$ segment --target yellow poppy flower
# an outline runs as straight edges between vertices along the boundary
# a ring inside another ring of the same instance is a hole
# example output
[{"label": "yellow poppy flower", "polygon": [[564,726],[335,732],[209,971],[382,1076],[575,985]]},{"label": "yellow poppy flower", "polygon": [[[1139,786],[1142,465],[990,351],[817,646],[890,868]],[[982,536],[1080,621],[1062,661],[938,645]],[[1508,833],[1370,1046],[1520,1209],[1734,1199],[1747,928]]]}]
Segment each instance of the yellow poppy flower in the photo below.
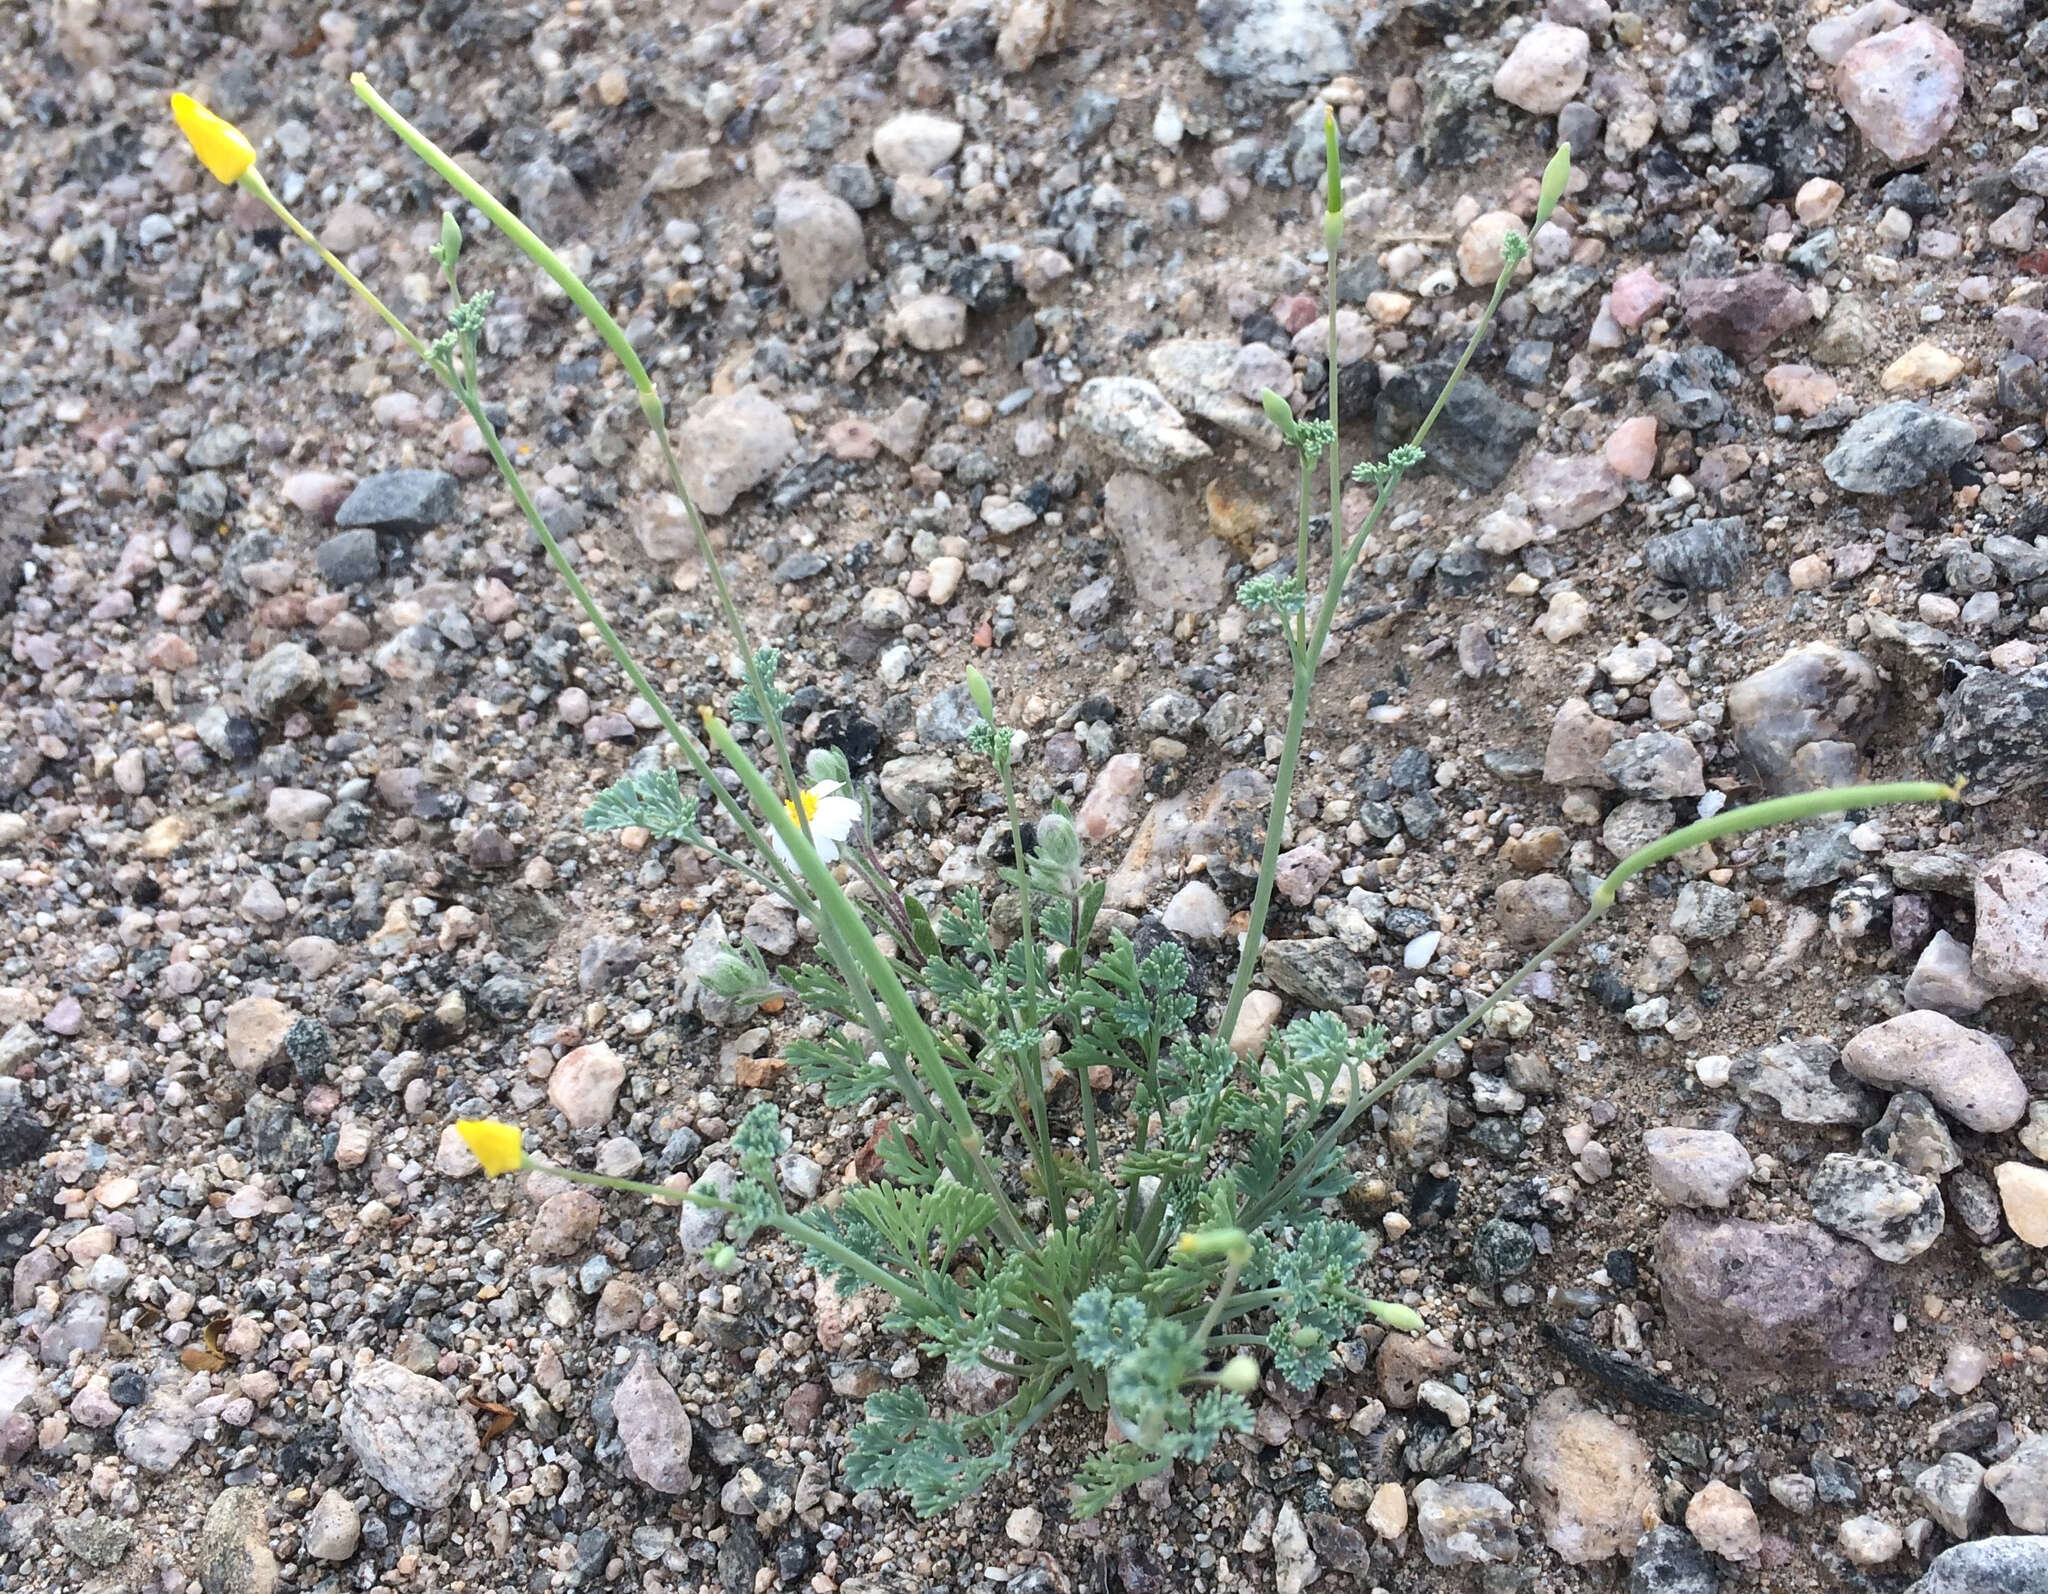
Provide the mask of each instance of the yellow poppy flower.
[{"label": "yellow poppy flower", "polygon": [[179,93],[171,95],[172,114],[200,160],[214,177],[224,184],[235,184],[255,164],[256,156],[253,146],[233,124],[221,118],[187,95]]},{"label": "yellow poppy flower", "polygon": [[490,1120],[459,1120],[456,1125],[459,1133],[488,1176],[494,1177],[515,1172],[525,1165],[521,1130],[516,1126]]}]

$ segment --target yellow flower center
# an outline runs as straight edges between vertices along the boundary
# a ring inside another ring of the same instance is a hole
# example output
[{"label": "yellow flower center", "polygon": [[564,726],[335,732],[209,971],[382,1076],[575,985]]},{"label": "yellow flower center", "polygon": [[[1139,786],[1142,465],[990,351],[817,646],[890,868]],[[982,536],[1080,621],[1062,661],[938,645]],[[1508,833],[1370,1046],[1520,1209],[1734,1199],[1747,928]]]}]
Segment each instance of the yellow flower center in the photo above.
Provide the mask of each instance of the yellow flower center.
[{"label": "yellow flower center", "polygon": [[785,800],[784,807],[792,823],[802,825],[816,818],[819,801],[815,791],[807,789],[800,792],[799,796],[802,806],[802,817],[800,821],[797,802]]}]

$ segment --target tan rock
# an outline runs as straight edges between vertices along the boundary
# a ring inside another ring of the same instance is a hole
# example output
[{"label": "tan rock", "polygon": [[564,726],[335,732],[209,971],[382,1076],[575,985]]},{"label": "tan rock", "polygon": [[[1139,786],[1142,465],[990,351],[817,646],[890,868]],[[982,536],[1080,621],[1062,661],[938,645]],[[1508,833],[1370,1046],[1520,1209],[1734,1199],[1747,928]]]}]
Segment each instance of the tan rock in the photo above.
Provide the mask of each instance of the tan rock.
[{"label": "tan rock", "polygon": [[1538,1404],[1527,1429],[1524,1470],[1545,1542],[1571,1565],[1610,1559],[1631,1549],[1656,1511],[1657,1497],[1649,1450],[1635,1433],[1584,1403],[1573,1390],[1557,1388]]}]

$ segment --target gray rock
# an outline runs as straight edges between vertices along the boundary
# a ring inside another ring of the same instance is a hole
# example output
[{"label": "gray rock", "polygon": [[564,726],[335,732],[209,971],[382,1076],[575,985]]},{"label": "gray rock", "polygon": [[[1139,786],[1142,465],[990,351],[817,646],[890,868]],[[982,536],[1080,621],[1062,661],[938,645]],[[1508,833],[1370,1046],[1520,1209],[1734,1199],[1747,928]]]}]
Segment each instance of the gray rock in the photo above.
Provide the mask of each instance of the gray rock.
[{"label": "gray rock", "polygon": [[1680,1527],[1668,1524],[1657,1526],[1637,1539],[1631,1560],[1627,1594],[1719,1594],[1721,1585],[1712,1561],[1691,1534]]},{"label": "gray rock", "polygon": [[[1426,443],[1427,463],[1463,485],[1485,493],[1499,486],[1514,468],[1524,444],[1533,436],[1539,423],[1535,414],[1524,405],[1495,391],[1484,379],[1468,373],[1454,389]],[[1455,363],[1449,360],[1435,360],[1401,371],[1381,387],[1374,401],[1374,439],[1382,451],[1407,442],[1438,397]]]},{"label": "gray rock", "polygon": [[816,317],[823,312],[841,284],[858,281],[866,272],[863,227],[855,206],[823,185],[795,178],[780,185],[774,197],[773,228],[783,281],[793,306],[805,316]]},{"label": "gray rock", "polygon": [[1676,351],[1668,347],[1653,351],[1644,361],[1637,374],[1637,394],[1654,417],[1673,429],[1692,430],[1709,429],[1720,424],[1729,414],[1729,401],[1723,394],[1741,386],[1742,370],[1727,355],[1704,344],[1692,344]]},{"label": "gray rock", "polygon": [[1827,1154],[1808,1181],[1807,1193],[1816,1221],[1833,1232],[1866,1245],[1878,1259],[1901,1264],[1924,1252],[1941,1237],[1946,1215],[1938,1183],[1884,1158],[1844,1153]]},{"label": "gray rock", "polygon": [[755,387],[748,387],[704,402],[676,429],[675,444],[685,481],[702,515],[717,516],[726,513],[742,494],[768,480],[797,448],[796,430],[783,409]]},{"label": "gray rock", "polygon": [[915,723],[919,742],[929,746],[954,746],[964,744],[971,733],[982,721],[967,683],[962,680],[946,688],[918,708]]},{"label": "gray rock", "polygon": [[1335,936],[1294,940],[1269,941],[1261,951],[1261,964],[1272,984],[1286,994],[1313,1007],[1330,1010],[1362,1002],[1366,988],[1365,971],[1359,959]]},{"label": "gray rock", "polygon": [[2048,1535],[2048,1433],[2035,1433],[2022,1440],[2009,1455],[1988,1469],[1983,1480],[1986,1488],[1999,1502],[2012,1524],[2023,1532]]},{"label": "gray rock", "polygon": [[261,720],[275,720],[286,711],[319,694],[324,688],[324,679],[319,663],[308,650],[296,643],[282,642],[269,649],[249,670],[244,685],[251,713]]},{"label": "gray rock", "polygon": [[1702,795],[1705,790],[1702,758],[1694,743],[1674,732],[1651,730],[1615,744],[1602,759],[1602,770],[1621,790],[1639,798],[1668,799]]},{"label": "gray rock", "polygon": [[193,440],[185,455],[186,465],[197,470],[219,470],[228,468],[240,462],[253,444],[253,434],[245,426],[231,422],[207,428]]},{"label": "gray rock", "polygon": [[115,1443],[122,1457],[147,1472],[159,1475],[168,1474],[191,1448],[197,1439],[198,1420],[186,1402],[174,1390],[152,1389],[142,1403],[126,1411],[115,1427]]},{"label": "gray rock", "polygon": [[1841,1053],[1843,1065],[1857,1078],[1887,1090],[1921,1090],[1946,1113],[1973,1130],[1992,1134],[2015,1127],[2026,1114],[2028,1093],[2012,1061],[1988,1034],[1966,1027],[1935,1011],[1914,1011],[1866,1028],[1849,1041]]},{"label": "gray rock", "polygon": [[253,1485],[224,1488],[209,1508],[194,1550],[202,1594],[271,1594],[278,1584],[278,1563],[269,1546],[267,1498],[264,1490]]},{"label": "gray rock", "polygon": [[1116,536],[1139,603],[1158,611],[1205,613],[1222,604],[1226,595],[1225,578],[1229,563],[1229,552],[1219,540],[1189,526],[1180,502],[1167,486],[1135,472],[1118,472],[1104,485],[1104,522]]},{"label": "gray rock", "polygon": [[1952,1451],[1913,1477],[1914,1494],[1931,1517],[1950,1534],[1962,1540],[1972,1537],[1981,1524],[1990,1500],[1985,1487],[1985,1468],[1971,1456]]},{"label": "gray rock", "polygon": [[657,1372],[649,1355],[640,1354],[612,1393],[612,1409],[624,1455],[622,1465],[628,1476],[659,1493],[677,1495],[689,1492],[694,1480],[690,1465],[693,1437],[690,1421],[674,1388]]},{"label": "gray rock", "polygon": [[1132,376],[1095,377],[1084,383],[1069,412],[1069,424],[1101,445],[1110,455],[1148,474],[1164,474],[1210,456],[1210,448],[1187,427],[1184,417],[1153,382]]},{"label": "gray rock", "polygon": [[1854,840],[1855,826],[1844,819],[1808,826],[1774,842],[1770,850],[1781,860],[1785,889],[1794,892],[1809,890],[1857,874],[1866,860]]},{"label": "gray rock", "polygon": [[315,549],[315,562],[321,576],[330,588],[341,589],[360,585],[376,579],[382,569],[376,531],[367,527],[338,532],[322,541]]},{"label": "gray rock", "polygon": [[1115,577],[1104,575],[1078,589],[1069,601],[1069,617],[1075,624],[1091,630],[1103,623],[1113,610]]},{"label": "gray rock", "polygon": [[2037,788],[2048,782],[2048,663],[2017,674],[1987,668],[1970,674],[1944,699],[1941,724],[1926,745],[1924,756],[1928,767],[1968,781],[1961,800],[1975,806]]},{"label": "gray rock", "polygon": [[951,758],[939,753],[921,753],[888,761],[880,771],[880,788],[885,801],[901,814],[919,815],[929,803],[943,803],[956,784],[957,770]]},{"label": "gray rock", "polygon": [[37,1339],[38,1358],[45,1367],[62,1368],[67,1366],[74,1353],[89,1356],[98,1350],[103,1342],[109,1321],[110,1303],[107,1297],[94,1291],[82,1291],[69,1296]]},{"label": "gray rock", "polygon": [[1861,1142],[1867,1154],[1887,1160],[1915,1174],[1935,1179],[1960,1167],[1963,1161],[1947,1128],[1926,1095],[1909,1089],[1892,1097],[1879,1121],[1863,1131]]},{"label": "gray rock", "polygon": [[1147,355],[1147,369],[1168,401],[1180,409],[1266,449],[1279,444],[1279,434],[1258,404],[1233,391],[1233,376],[1242,346],[1234,339],[1179,339],[1160,344]]},{"label": "gray rock", "polygon": [[1283,99],[1304,86],[1325,84],[1331,77],[1352,71],[1356,65],[1350,41],[1353,8],[1337,0],[1202,0],[1196,13],[1208,40],[1196,49],[1196,60],[1212,76],[1244,84],[1259,93]]},{"label": "gray rock", "polygon": [[2048,856],[2024,849],[2009,849],[1990,858],[1979,873],[1974,891],[1975,935],[1970,966],[1986,988],[2003,995],[2030,991],[2039,996],[2048,996]]},{"label": "gray rock", "polygon": [[1671,933],[1689,943],[1720,940],[1733,933],[1742,923],[1744,902],[1737,893],[1708,881],[1687,881],[1679,890],[1670,921]]},{"label": "gray rock", "polygon": [[217,472],[199,471],[185,478],[178,486],[176,500],[180,516],[191,530],[205,532],[219,528],[229,506],[230,496],[226,483]]},{"label": "gray rock", "polygon": [[1644,1145],[1652,1192],[1657,1200],[1671,1206],[1725,1208],[1754,1172],[1755,1163],[1740,1141],[1728,1131],[1659,1126],[1645,1132]]},{"label": "gray rock", "polygon": [[1735,683],[1727,695],[1729,726],[1738,747],[1764,784],[1775,792],[1803,789],[1801,753],[1816,744],[1846,742],[1859,747],[1882,720],[1886,692],[1875,668],[1861,653],[1819,642],[1793,651],[1780,661]]},{"label": "gray rock", "polygon": [[1747,1380],[1865,1366],[1885,1356],[1892,1346],[1891,1291],[1886,1272],[1866,1248],[1837,1239],[1812,1223],[1760,1224],[1732,1218],[1711,1219],[1680,1212],[1667,1217],[1656,1243],[1654,1264],[1663,1292],[1664,1317],[1671,1330],[1698,1360],[1730,1377]]},{"label": "gray rock", "polygon": [[[1958,1020],[1974,1015],[1999,993],[1977,975],[1973,966],[1972,949],[1961,944],[1945,931],[1937,930],[1922,950],[1903,988],[1908,1007],[1936,1011]],[[1980,914],[1977,933],[1982,937],[1983,922]]]},{"label": "gray rock", "polygon": [[1825,474],[1838,488],[1858,494],[1890,495],[1913,490],[1965,458],[1977,444],[1976,430],[1966,418],[1937,411],[1913,401],[1897,401],[1874,408],[1850,424],[1836,447],[1822,462]]},{"label": "gray rock", "polygon": [[1185,692],[1169,691],[1160,694],[1147,703],[1140,712],[1139,725],[1143,731],[1184,740],[1200,722],[1202,713],[1199,703]]},{"label": "gray rock", "polygon": [[1650,537],[1643,550],[1650,569],[1659,580],[1696,592],[1721,591],[1733,585],[1748,565],[1752,553],[1743,522],[1738,516],[1697,521],[1677,531]]},{"label": "gray rock", "polygon": [[305,1551],[317,1559],[333,1563],[345,1562],[354,1555],[360,1541],[361,1519],[359,1511],[347,1495],[337,1488],[330,1487],[324,1491],[307,1518],[302,1540]]},{"label": "gray rock", "polygon": [[1502,1493],[1488,1484],[1457,1481],[1446,1483],[1430,1477],[1414,1489],[1414,1524],[1428,1561],[1435,1566],[1503,1564],[1514,1560],[1520,1550],[1513,1527],[1514,1504]]},{"label": "gray rock", "polygon": [[340,1434],[366,1476],[414,1506],[438,1508],[452,1501],[482,1455],[473,1420],[458,1398],[438,1381],[416,1374],[390,1361],[378,1360],[355,1373],[344,1401],[339,1424]]},{"label": "gray rock", "polygon": [[334,524],[341,529],[363,527],[398,533],[419,533],[441,524],[454,514],[459,504],[460,485],[456,477],[438,470],[406,469],[378,473],[359,482],[336,512]]},{"label": "gray rock", "polygon": [[1742,1103],[1755,1111],[1769,1111],[1792,1123],[1864,1126],[1876,1120],[1879,1111],[1877,1097],[1849,1076],[1841,1066],[1841,1056],[1835,1045],[1822,1038],[1815,1037],[1775,1043],[1743,1054],[1731,1071],[1731,1083]]},{"label": "gray rock", "polygon": [[2048,1537],[2007,1536],[1988,1538],[1954,1546],[1936,1557],[1923,1576],[1905,1590],[1905,1594],[2037,1594],[2048,1585]]}]

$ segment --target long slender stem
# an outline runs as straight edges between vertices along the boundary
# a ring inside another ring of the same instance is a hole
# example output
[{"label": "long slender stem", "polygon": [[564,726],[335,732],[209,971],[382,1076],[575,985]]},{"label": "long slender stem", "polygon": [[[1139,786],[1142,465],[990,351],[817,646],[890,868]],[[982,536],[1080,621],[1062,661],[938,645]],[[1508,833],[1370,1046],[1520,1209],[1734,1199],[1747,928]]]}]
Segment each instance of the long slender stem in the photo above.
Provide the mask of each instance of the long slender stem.
[{"label": "long slender stem", "polygon": [[259,199],[347,285],[353,292],[385,321],[414,354],[424,360],[428,358],[425,345],[403,320],[394,312],[311,233],[273,192],[257,169],[252,165],[238,180],[239,185]]},{"label": "long slender stem", "polygon": [[721,722],[707,712],[703,719],[708,738],[739,776],[753,802],[765,814],[817,897],[821,930],[828,921],[877,993],[900,1037],[918,1061],[920,1079],[938,1096],[983,1189],[998,1202],[998,1223],[1021,1250],[1037,1249],[996,1174],[987,1162],[978,1129],[929,1028],[881,950],[859,921],[858,914],[810,841],[787,815],[764,777]]},{"label": "long slender stem", "polygon": [[[412,150],[530,258],[563,290],[621,363],[637,393],[642,414],[656,435],[672,488],[683,503],[694,540],[712,578],[723,617],[740,648],[748,684],[768,726],[783,780],[792,801],[799,790],[784,730],[774,709],[744,624],[668,436],[665,411],[648,371],[625,333],[598,298],[560,256],[495,197],[381,97],[362,73],[355,73],[350,80],[355,92]],[[799,802],[796,825],[808,837],[810,819]]]}]

